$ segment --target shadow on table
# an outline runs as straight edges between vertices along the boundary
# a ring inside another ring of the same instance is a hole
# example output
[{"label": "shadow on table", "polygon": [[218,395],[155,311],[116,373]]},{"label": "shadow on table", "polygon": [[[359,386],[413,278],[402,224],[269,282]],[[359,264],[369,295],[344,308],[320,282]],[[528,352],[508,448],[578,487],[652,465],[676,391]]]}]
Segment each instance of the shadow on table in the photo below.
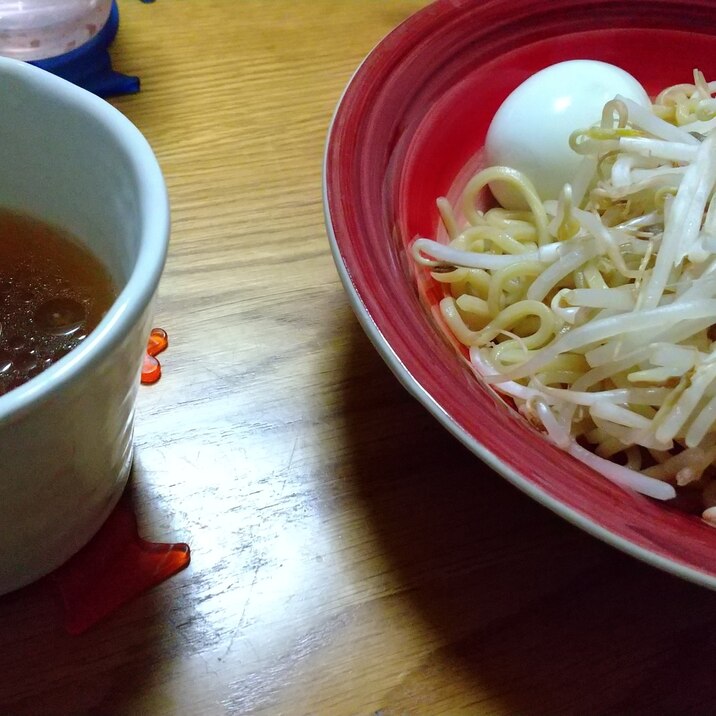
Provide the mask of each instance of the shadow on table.
[{"label": "shadow on table", "polygon": [[527,714],[671,714],[712,713],[716,708],[713,686],[716,638],[716,594],[656,571],[584,534],[519,493],[465,450],[400,386],[355,324],[345,410],[351,418],[347,440],[362,447],[351,452],[356,489],[386,553],[415,607],[416,615],[435,629],[441,646],[387,695],[382,714],[443,714],[444,704],[466,704],[463,713],[500,712]]},{"label": "shadow on table", "polygon": [[126,605],[83,634],[72,637],[64,631],[59,601],[52,588],[43,581],[0,598],[0,714],[16,716],[45,714],[55,716],[68,714],[90,716],[132,712],[130,705],[134,696],[146,689],[157,677],[163,660],[171,653],[166,632],[166,613],[172,608],[163,589],[154,589]]}]

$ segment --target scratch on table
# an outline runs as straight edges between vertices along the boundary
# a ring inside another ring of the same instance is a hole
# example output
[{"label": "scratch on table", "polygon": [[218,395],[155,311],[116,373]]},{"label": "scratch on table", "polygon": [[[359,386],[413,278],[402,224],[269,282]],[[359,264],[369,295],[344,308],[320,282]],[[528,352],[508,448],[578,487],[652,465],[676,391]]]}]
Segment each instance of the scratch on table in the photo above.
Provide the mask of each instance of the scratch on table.
[{"label": "scratch on table", "polygon": [[289,458],[288,463],[284,471],[284,479],[281,486],[281,491],[284,491],[289,478],[291,468],[293,463],[294,457],[299,440],[299,436],[296,436],[294,440],[293,444]]},{"label": "scratch on table", "polygon": [[226,649],[220,659],[225,659],[233,647],[234,642],[244,625],[244,621],[247,610],[252,597],[253,592],[258,580],[258,574],[264,563],[259,562],[254,568],[252,580],[238,621],[238,627],[234,629]]}]

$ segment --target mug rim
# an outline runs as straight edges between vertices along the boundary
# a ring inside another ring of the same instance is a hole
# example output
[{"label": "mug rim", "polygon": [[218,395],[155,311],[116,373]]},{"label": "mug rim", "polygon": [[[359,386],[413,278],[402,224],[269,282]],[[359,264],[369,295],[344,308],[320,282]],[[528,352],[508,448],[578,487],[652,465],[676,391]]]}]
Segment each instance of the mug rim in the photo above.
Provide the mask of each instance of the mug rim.
[{"label": "mug rim", "polygon": [[78,380],[83,374],[112,353],[149,305],[156,291],[164,266],[168,249],[170,224],[169,202],[165,181],[157,160],[147,140],[128,118],[105,100],[57,76],[19,60],[0,57],[0,76],[11,76],[25,84],[32,92],[44,94],[48,99],[48,105],[59,103],[73,106],[83,112],[89,120],[104,126],[116,141],[119,148],[126,156],[138,186],[138,206],[141,228],[138,254],[127,281],[102,320],[76,348],[34,377],[0,397],[0,427],[9,419],[30,410],[33,406]]}]

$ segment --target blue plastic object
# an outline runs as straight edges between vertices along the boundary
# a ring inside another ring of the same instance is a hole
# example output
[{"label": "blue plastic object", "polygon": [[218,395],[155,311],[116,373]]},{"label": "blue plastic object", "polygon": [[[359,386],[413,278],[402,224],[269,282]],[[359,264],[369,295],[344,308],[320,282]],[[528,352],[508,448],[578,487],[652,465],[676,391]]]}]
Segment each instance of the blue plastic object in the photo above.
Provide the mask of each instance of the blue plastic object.
[{"label": "blue plastic object", "polygon": [[115,0],[106,24],[90,41],[67,53],[46,59],[33,61],[29,63],[48,71],[84,88],[102,97],[107,97],[138,92],[140,88],[140,78],[119,73],[112,68],[109,48],[117,33],[119,22],[119,10]]}]

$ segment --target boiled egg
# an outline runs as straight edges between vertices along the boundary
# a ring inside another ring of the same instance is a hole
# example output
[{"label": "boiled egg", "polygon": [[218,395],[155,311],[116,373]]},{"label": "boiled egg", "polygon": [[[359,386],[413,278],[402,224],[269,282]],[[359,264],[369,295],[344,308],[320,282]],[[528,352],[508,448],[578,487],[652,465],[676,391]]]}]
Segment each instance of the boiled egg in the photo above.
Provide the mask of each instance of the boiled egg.
[{"label": "boiled egg", "polygon": [[[570,135],[576,130],[592,126],[600,121],[604,105],[618,94],[622,95],[647,108],[651,106],[647,93],[638,81],[623,69],[601,61],[585,60],[572,60],[550,66],[531,76],[511,93],[499,108],[492,121],[486,137],[485,151],[488,164],[511,167],[524,173],[534,183],[541,200],[557,199],[563,186],[572,179],[582,158],[568,146]],[[524,204],[518,192],[506,184],[494,182],[489,186],[498,201],[504,208],[523,208]]]}]

